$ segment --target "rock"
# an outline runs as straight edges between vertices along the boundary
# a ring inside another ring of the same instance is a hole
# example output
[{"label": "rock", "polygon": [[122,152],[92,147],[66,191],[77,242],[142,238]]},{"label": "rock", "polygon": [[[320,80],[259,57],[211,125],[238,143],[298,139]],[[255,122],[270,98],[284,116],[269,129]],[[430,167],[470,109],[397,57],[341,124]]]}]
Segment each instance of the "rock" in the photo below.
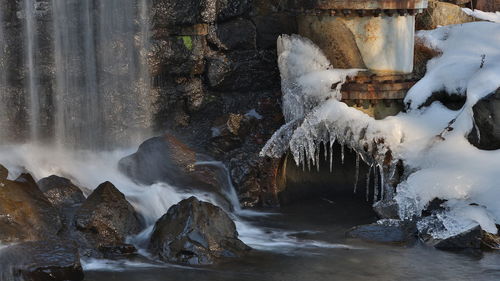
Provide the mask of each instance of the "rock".
[{"label": "rock", "polygon": [[137,182],[150,185],[156,182],[166,182],[175,185],[188,185],[193,183],[193,179],[190,175],[194,170],[194,165],[196,161],[196,152],[191,149],[185,144],[170,134],[167,134],[161,137],[155,137],[147,140],[139,146],[137,152],[120,160],[119,163],[119,170]]},{"label": "rock", "polygon": [[85,199],[82,191],[68,179],[53,175],[42,179],[38,181],[38,185],[40,189],[52,204],[57,207],[71,206],[77,204],[83,203]]},{"label": "rock", "polygon": [[476,126],[469,136],[469,141],[478,148],[485,150],[493,150],[500,149],[500,88],[496,93],[485,98],[476,103],[476,104],[473,108],[475,122]]},{"label": "rock", "polygon": [[152,4],[152,9],[153,27],[157,28],[160,27],[167,27],[181,25],[191,25],[203,22],[211,22],[215,21],[216,15],[216,0],[154,0]]},{"label": "rock", "polygon": [[416,30],[429,30],[434,29],[440,26],[465,23],[474,21],[474,19],[463,12],[460,6],[435,0],[429,0],[428,7],[422,14],[418,14],[416,18]]},{"label": "rock", "polygon": [[85,201],[77,211],[74,220],[77,229],[86,235],[87,239],[91,240],[96,247],[102,247],[112,245],[120,245],[124,243],[127,236],[136,234],[140,231],[142,226],[138,215],[131,204],[127,201],[124,195],[110,182],[105,182],[100,185]]},{"label": "rock", "polygon": [[222,185],[217,174],[217,168],[206,166],[199,166],[195,165],[198,160],[197,153],[184,143],[170,134],[165,134],[164,136],[152,138],[146,141],[139,146],[137,152],[120,160],[119,165],[119,170],[135,181],[143,184],[150,185],[157,182],[165,182],[189,190],[193,189],[213,192],[218,193]]},{"label": "rock", "polygon": [[359,238],[367,241],[389,243],[413,243],[416,239],[417,228],[413,222],[396,220],[389,219],[387,220],[381,220],[376,223],[365,225],[357,226],[349,230],[346,235],[352,238]]},{"label": "rock", "polygon": [[400,219],[399,214],[399,208],[396,201],[392,200],[388,201],[384,201],[383,200],[376,202],[373,206],[373,208],[378,217],[382,219]]},{"label": "rock", "polygon": [[439,240],[429,240],[428,243],[431,244],[436,248],[442,250],[449,250],[472,249],[481,249],[481,241],[483,237],[483,233],[479,225],[464,232],[450,237],[445,239]]},{"label": "rock", "polygon": [[60,231],[62,227],[61,219],[56,208],[52,205],[42,192],[40,191],[32,177],[28,174],[22,174],[16,181],[6,180],[7,179],[0,180],[0,242],[8,243],[24,241],[34,241],[46,239],[56,236]]},{"label": "rock", "polygon": [[268,89],[279,87],[277,66],[275,62],[276,58],[275,52],[265,51],[236,51],[226,54],[220,54],[209,59],[208,64],[207,76],[209,81],[209,85],[214,89],[220,91],[244,91]]},{"label": "rock", "polygon": [[193,196],[171,207],[166,214],[159,219],[156,223],[152,234],[149,246],[150,251],[164,261],[178,263],[197,265],[212,264],[223,258],[241,257],[250,248],[238,239],[236,228],[234,223],[222,209],[209,203],[200,201]]},{"label": "rock", "polygon": [[225,21],[232,18],[242,15],[250,10],[251,4],[251,0],[217,0],[217,7],[216,11],[217,13],[217,17],[219,21]]},{"label": "rock", "polygon": [[489,12],[495,12],[500,10],[500,1],[496,0],[476,0],[475,3],[475,9],[478,9],[482,11]]},{"label": "rock", "polygon": [[0,180],[4,180],[7,179],[8,175],[9,172],[7,168],[6,168],[2,165],[0,163]]},{"label": "rock", "polygon": [[68,280],[75,281],[83,280],[84,276],[77,247],[71,241],[57,240],[48,240],[50,241],[27,242],[18,244],[0,249],[0,280],[46,281],[64,281]]},{"label": "rock", "polygon": [[214,26],[210,29],[209,36],[209,41],[220,49],[223,50],[252,50],[256,48],[256,29],[254,25],[250,20],[242,19],[236,19],[231,21],[218,24]]},{"label": "rock", "polygon": [[153,77],[165,75],[194,75],[203,73],[205,66],[206,41],[205,36],[189,35],[183,36],[170,36],[153,40],[147,59],[150,70]]}]

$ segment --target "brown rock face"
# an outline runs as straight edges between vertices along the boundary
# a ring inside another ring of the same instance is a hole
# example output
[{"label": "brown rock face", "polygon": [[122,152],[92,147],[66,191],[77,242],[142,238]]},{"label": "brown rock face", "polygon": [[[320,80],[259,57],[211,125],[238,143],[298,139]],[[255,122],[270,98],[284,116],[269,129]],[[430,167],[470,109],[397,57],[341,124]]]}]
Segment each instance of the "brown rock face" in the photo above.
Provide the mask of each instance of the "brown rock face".
[{"label": "brown rock face", "polygon": [[62,223],[57,211],[44,195],[38,188],[32,177],[28,174],[23,174],[15,181],[0,179],[0,241],[5,243],[25,241],[35,241],[45,239],[56,236],[62,228]]},{"label": "brown rock face", "polygon": [[95,246],[100,247],[123,244],[125,242],[125,238],[129,235],[137,234],[141,229],[141,223],[138,215],[130,203],[126,200],[124,195],[110,182],[105,182],[98,187],[87,199],[77,211],[74,220],[77,229],[84,233],[88,240],[94,241]]},{"label": "brown rock face", "polygon": [[421,14],[417,15],[416,20],[416,30],[429,30],[434,29],[440,26],[465,23],[470,22],[475,20],[463,12],[460,6],[435,0],[430,0],[427,9]]},{"label": "brown rock face", "polygon": [[82,203],[85,199],[85,198],[81,190],[68,179],[53,175],[42,179],[38,181],[38,185],[40,189],[45,195],[50,202],[56,207],[69,206]]},{"label": "brown rock face", "polygon": [[238,257],[244,254],[250,248],[238,239],[235,224],[223,210],[211,204],[197,200],[194,196],[171,207],[166,214],[157,221],[150,242],[149,249],[162,260],[170,262],[190,264],[211,264],[222,258]]}]

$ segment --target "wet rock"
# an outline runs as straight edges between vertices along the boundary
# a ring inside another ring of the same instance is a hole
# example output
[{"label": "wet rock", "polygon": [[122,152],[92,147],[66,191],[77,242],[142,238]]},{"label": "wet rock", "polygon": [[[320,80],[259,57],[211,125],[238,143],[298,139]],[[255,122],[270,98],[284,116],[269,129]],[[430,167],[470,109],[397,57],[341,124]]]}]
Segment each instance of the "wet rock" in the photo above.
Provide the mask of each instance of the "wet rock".
[{"label": "wet rock", "polygon": [[415,224],[412,222],[388,219],[389,220],[381,220],[376,223],[365,225],[357,226],[348,231],[346,235],[351,238],[358,238],[369,241],[387,243],[413,243],[416,239],[417,230]]},{"label": "wet rock", "polygon": [[495,94],[489,96],[479,101],[473,108],[475,122],[476,126],[469,136],[469,141],[478,148],[486,150],[493,150],[500,149],[500,90],[497,90]]},{"label": "wet rock", "polygon": [[227,54],[220,54],[209,59],[207,74],[210,86],[215,89],[221,91],[244,91],[268,89],[279,87],[277,71],[276,58],[275,52],[265,51],[237,51]]},{"label": "wet rock", "polygon": [[2,165],[0,163],[0,180],[4,180],[7,179],[8,175],[9,172],[7,168],[6,168]]},{"label": "wet rock", "polygon": [[0,280],[25,281],[64,281],[69,280],[76,281],[83,280],[84,276],[77,247],[71,241],[57,240],[48,240],[50,241],[27,242],[18,244],[0,249]]},{"label": "wet rock", "polygon": [[19,178],[14,181],[4,179],[0,180],[0,241],[5,243],[25,241],[33,241],[47,239],[56,236],[60,231],[62,227],[62,223],[56,208],[54,207],[40,190],[32,177],[28,174],[22,174]]},{"label": "wet rock", "polygon": [[424,10],[423,14],[418,14],[416,18],[416,30],[429,30],[434,29],[440,26],[465,23],[474,21],[474,19],[463,12],[460,6],[435,0],[430,0],[428,4],[428,8]]},{"label": "wet rock", "polygon": [[254,25],[250,20],[242,19],[236,19],[231,21],[223,23],[218,24],[212,27],[209,33],[209,39],[212,44],[216,45],[219,49],[224,50],[251,50],[256,48],[256,29]]},{"label": "wet rock", "polygon": [[51,203],[56,207],[71,206],[77,204],[83,203],[85,199],[82,191],[68,179],[53,175],[42,179],[38,181],[38,185],[40,189]]},{"label": "wet rock", "polygon": [[127,201],[124,195],[110,182],[105,182],[100,185],[85,201],[77,211],[74,220],[77,229],[85,234],[86,238],[91,241],[94,246],[99,247],[113,245],[120,245],[124,243],[127,236],[137,234],[141,229],[141,222],[138,215],[131,204]]},{"label": "wet rock", "polygon": [[483,233],[480,226],[476,226],[462,233],[440,240],[434,240],[432,239],[426,242],[432,245],[436,248],[442,250],[450,250],[473,249],[481,249],[481,241],[483,237]]},{"label": "wet rock", "polygon": [[139,183],[150,185],[156,182],[165,182],[176,185],[188,185],[193,183],[190,173],[194,172],[194,165],[196,161],[196,152],[191,149],[185,144],[170,134],[163,135],[165,136],[151,138],[140,145],[137,152],[120,160],[119,163],[119,169],[125,174]]},{"label": "wet rock", "polygon": [[164,261],[171,262],[198,265],[211,264],[223,258],[229,258],[240,257],[250,248],[238,239],[236,228],[234,223],[222,209],[209,203],[200,201],[193,196],[171,207],[166,214],[156,222],[150,242],[149,247],[150,251]]},{"label": "wet rock", "polygon": [[152,138],[140,145],[137,152],[120,160],[119,165],[120,171],[135,181],[148,185],[159,182],[164,182],[189,191],[196,190],[207,191],[222,195],[217,197],[218,203],[221,206],[228,204],[228,200],[223,196],[221,177],[217,175],[219,171],[217,167],[206,165],[196,165],[198,158],[197,153],[184,143],[169,133],[164,135],[165,136]]},{"label": "wet rock", "polygon": [[374,204],[373,208],[378,217],[382,219],[400,219],[399,216],[399,208],[396,201],[392,200],[387,201],[383,201],[381,200]]}]

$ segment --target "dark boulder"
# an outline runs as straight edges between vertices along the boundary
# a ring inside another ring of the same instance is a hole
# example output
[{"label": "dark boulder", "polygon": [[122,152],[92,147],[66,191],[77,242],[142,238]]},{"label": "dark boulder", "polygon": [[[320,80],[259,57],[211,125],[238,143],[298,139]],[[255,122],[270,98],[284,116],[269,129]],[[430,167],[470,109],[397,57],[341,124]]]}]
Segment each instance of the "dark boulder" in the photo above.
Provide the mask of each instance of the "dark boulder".
[{"label": "dark boulder", "polygon": [[372,224],[357,226],[351,229],[347,233],[347,237],[360,239],[374,242],[391,243],[401,243],[406,244],[415,242],[417,231],[415,223],[410,221],[390,220],[383,220]]},{"label": "dark boulder", "polygon": [[7,179],[8,175],[9,172],[7,168],[6,168],[2,165],[0,163],[0,180],[4,180]]},{"label": "dark boulder", "polygon": [[474,249],[481,249],[481,243],[483,236],[483,232],[480,226],[476,226],[459,234],[444,239],[434,240],[432,239],[426,242],[432,245],[436,248],[442,250],[451,250]]},{"label": "dark boulder", "polygon": [[234,222],[229,217],[222,209],[211,204],[197,200],[194,196],[171,207],[166,214],[156,222],[150,242],[149,247],[150,251],[164,261],[187,264],[211,264],[222,258],[241,257],[249,248],[239,239]]},{"label": "dark boulder", "polygon": [[83,203],[85,199],[82,191],[68,179],[53,175],[42,179],[38,181],[38,185],[40,189],[51,203],[56,207],[71,206],[77,204]]},{"label": "dark boulder", "polygon": [[209,35],[209,39],[212,44],[216,45],[219,49],[224,50],[251,50],[256,48],[256,28],[254,24],[249,20],[243,19],[236,19],[231,21],[215,25],[210,30]]},{"label": "dark boulder", "polygon": [[186,144],[172,135],[166,133],[164,136],[151,138],[140,145],[137,152],[120,160],[119,165],[120,171],[134,180],[140,183],[148,185],[160,182],[165,182],[180,187],[216,192],[218,192],[221,184],[217,178],[217,170],[209,166],[197,166],[198,154]]},{"label": "dark boulder", "polygon": [[497,90],[496,93],[489,96],[478,102],[473,108],[474,114],[474,118],[476,126],[469,136],[469,141],[478,148],[486,150],[493,150],[500,149],[500,90]]},{"label": "dark boulder", "polygon": [[0,280],[7,281],[64,281],[68,280],[75,281],[83,280],[84,276],[77,247],[71,241],[51,240],[46,241],[28,242],[18,244],[0,249]]},{"label": "dark boulder", "polygon": [[84,233],[85,237],[92,242],[95,247],[105,247],[111,245],[120,245],[124,243],[127,236],[137,234],[141,229],[141,222],[139,216],[136,212],[133,207],[126,199],[124,195],[114,185],[109,182],[105,182],[98,187],[85,201],[77,211],[74,220],[77,229]]},{"label": "dark boulder", "polygon": [[0,242],[6,242],[33,241],[47,239],[53,237],[59,233],[62,227],[61,219],[56,208],[50,202],[40,190],[32,177],[28,174],[22,174],[16,181],[6,180],[7,179],[0,180]]},{"label": "dark boulder", "polygon": [[394,200],[388,200],[386,201],[382,200],[378,202],[377,202],[373,205],[373,209],[379,218],[384,219],[400,219],[399,214],[399,208],[397,202]]},{"label": "dark boulder", "polygon": [[167,134],[161,137],[155,137],[147,140],[139,146],[137,152],[120,160],[119,165],[120,171],[134,180],[143,184],[150,185],[159,182],[165,182],[176,185],[188,185],[193,183],[192,173],[194,172],[194,165],[196,161],[196,152],[191,149],[181,141],[171,135]]}]

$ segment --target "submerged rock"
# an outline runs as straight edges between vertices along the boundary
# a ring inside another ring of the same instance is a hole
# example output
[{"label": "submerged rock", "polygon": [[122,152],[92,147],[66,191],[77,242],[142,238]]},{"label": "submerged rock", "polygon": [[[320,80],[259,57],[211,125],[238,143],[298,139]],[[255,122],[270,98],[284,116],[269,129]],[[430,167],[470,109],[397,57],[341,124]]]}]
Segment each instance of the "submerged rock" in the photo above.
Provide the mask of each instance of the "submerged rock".
[{"label": "submerged rock", "polygon": [[68,179],[53,175],[42,179],[38,181],[38,185],[40,189],[45,195],[50,202],[56,207],[69,206],[82,203],[85,199],[82,191]]},{"label": "submerged rock", "polygon": [[347,232],[347,236],[353,238],[359,238],[367,241],[389,243],[412,243],[416,241],[416,237],[417,231],[415,223],[408,221],[404,221],[388,219],[389,220],[381,220],[376,223],[366,225],[356,226]]},{"label": "submerged rock", "polygon": [[62,225],[57,209],[53,206],[40,190],[31,175],[27,174],[23,174],[15,181],[0,179],[0,242],[6,242],[33,241],[47,239],[55,236],[60,232]]},{"label": "submerged rock", "polygon": [[240,257],[251,248],[238,239],[238,234],[234,223],[222,209],[209,203],[200,201],[193,196],[171,207],[166,214],[159,219],[156,223],[151,238],[149,246],[150,251],[164,261],[171,262],[198,265],[211,264],[222,258]]},{"label": "submerged rock", "polygon": [[85,234],[85,237],[90,240],[95,247],[104,247],[112,245],[120,245],[124,244],[126,237],[130,235],[137,234],[141,229],[141,222],[138,215],[131,204],[127,201],[124,195],[110,182],[105,182],[98,187],[87,199],[77,211],[74,220],[77,229]]},{"label": "submerged rock", "polygon": [[0,280],[11,281],[64,281],[68,280],[75,281],[83,280],[84,276],[77,247],[73,242],[61,240],[47,240],[49,241],[27,242],[18,244],[0,249]]}]

